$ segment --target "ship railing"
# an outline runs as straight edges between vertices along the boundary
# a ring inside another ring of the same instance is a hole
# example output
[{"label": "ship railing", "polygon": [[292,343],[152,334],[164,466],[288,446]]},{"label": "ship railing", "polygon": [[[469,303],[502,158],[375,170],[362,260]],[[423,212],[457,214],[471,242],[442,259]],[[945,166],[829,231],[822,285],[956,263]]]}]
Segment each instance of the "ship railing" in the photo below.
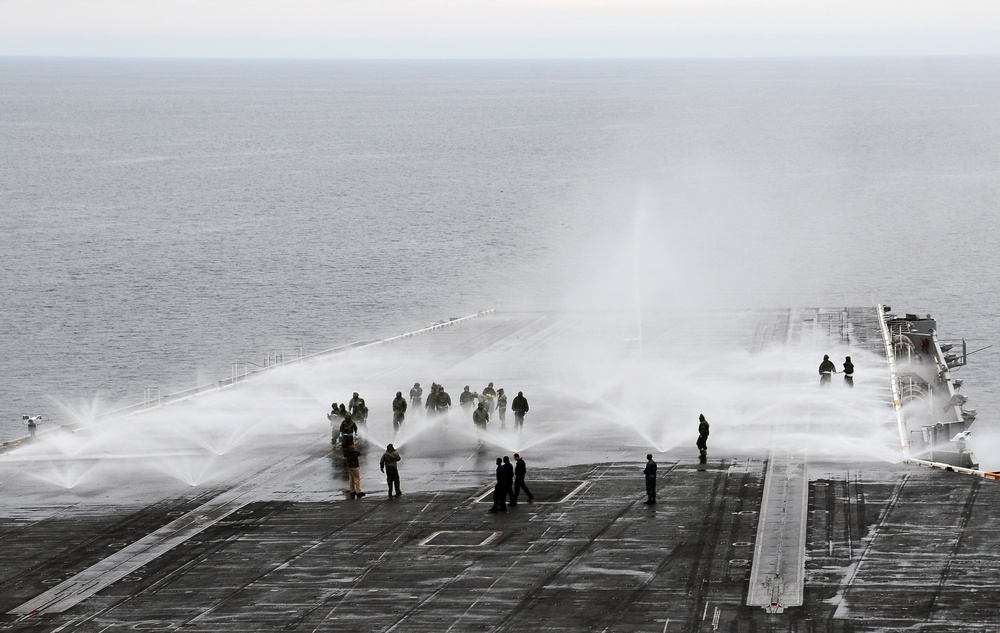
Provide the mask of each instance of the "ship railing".
[{"label": "ship railing", "polygon": [[144,388],[144,397],[143,408],[150,408],[158,406],[161,404],[161,397],[160,388],[155,386],[153,386]]},{"label": "ship railing", "polygon": [[1000,473],[952,465],[947,463],[915,458],[907,458],[903,460],[906,463],[953,472],[996,480],[1000,480]]},{"label": "ship railing", "polygon": [[296,347],[294,348],[274,348],[268,350],[264,363],[264,368],[272,367],[287,362],[297,361],[303,357],[303,347]]},{"label": "ship railing", "polygon": [[[266,364],[262,365],[251,361],[234,361],[231,366],[231,377],[230,384],[246,379],[258,370],[266,368]],[[252,367],[256,369],[251,369]]]},{"label": "ship railing", "polygon": [[876,310],[883,339],[890,379],[890,384],[893,400],[893,406],[896,419],[901,451],[904,457],[908,455],[909,447],[909,439],[902,413],[902,404],[900,398],[900,386],[896,363],[893,334],[887,325],[886,318],[889,308],[878,303]]},{"label": "ship railing", "polygon": [[[365,347],[389,343],[492,314],[496,309],[486,309],[467,316],[445,319],[415,331],[380,341],[360,341],[317,352],[306,354],[301,347],[296,348],[269,350],[268,358],[263,365],[252,361],[234,361],[231,365],[231,377],[166,394],[162,394],[159,387],[148,387],[142,402],[99,413],[98,419],[116,418],[131,415],[152,407],[165,406],[193,397],[218,390],[248,379],[270,369],[275,369],[280,365],[301,362],[342,353]],[[3,443],[0,447],[1,452],[20,445],[25,439],[22,438]],[[62,429],[74,430],[77,424],[54,424],[52,430]]]}]

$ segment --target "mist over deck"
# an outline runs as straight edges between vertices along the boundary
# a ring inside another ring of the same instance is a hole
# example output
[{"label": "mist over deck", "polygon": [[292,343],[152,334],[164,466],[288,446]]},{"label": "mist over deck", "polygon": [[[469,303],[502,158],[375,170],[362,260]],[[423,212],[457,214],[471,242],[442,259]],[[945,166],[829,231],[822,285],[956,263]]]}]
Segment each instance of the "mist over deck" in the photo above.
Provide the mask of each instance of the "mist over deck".
[{"label": "mist over deck", "polygon": [[[50,434],[0,456],[0,528],[11,544],[0,557],[0,625],[15,630],[101,630],[118,627],[152,630],[554,630],[688,631],[733,630],[871,631],[916,627],[939,632],[997,625],[997,539],[990,530],[999,506],[996,483],[901,464],[884,354],[874,307],[643,315],[540,313],[487,314],[382,343],[364,345],[274,368],[233,385],[119,418],[86,423],[87,412],[79,412],[79,431]],[[767,600],[778,596],[759,561],[789,562],[767,548],[759,526],[783,510],[768,509],[767,492],[779,464],[796,464],[780,474],[801,484],[800,578],[787,577],[781,591],[797,583],[800,601],[768,614],[753,587],[767,586]],[[331,451],[328,409],[358,391],[371,407],[362,461],[363,500],[346,498],[347,478],[339,453]],[[522,435],[492,425],[482,447],[457,398],[465,384],[479,392],[489,381],[512,397],[522,390],[531,404]],[[499,515],[486,512],[496,456],[524,455],[535,500]],[[392,437],[390,401],[416,383],[442,383],[455,403],[445,423],[410,410],[399,436]],[[817,389],[816,366],[824,353],[836,361],[850,354],[856,366],[855,388]],[[400,450],[403,497],[388,500],[377,460],[389,441]],[[657,505],[645,507],[641,469],[649,451],[660,464]],[[699,412],[712,423],[707,464],[699,464],[695,443]]]}]

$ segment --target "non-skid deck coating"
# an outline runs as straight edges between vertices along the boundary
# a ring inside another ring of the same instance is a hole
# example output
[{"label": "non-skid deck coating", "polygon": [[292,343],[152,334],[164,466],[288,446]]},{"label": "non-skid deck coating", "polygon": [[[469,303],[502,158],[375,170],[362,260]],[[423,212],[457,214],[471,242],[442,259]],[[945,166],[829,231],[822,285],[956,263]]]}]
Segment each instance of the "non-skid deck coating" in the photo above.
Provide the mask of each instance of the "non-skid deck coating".
[{"label": "non-skid deck coating", "polygon": [[[713,372],[700,364],[712,347],[751,350],[766,356],[769,344],[844,346],[861,356],[865,310],[844,318],[840,310],[711,315],[671,323],[672,338],[651,323],[641,338],[624,336],[600,350],[595,336],[609,332],[607,325],[548,315],[494,315],[259,381],[130,419],[106,438],[91,429],[102,448],[65,441],[56,448],[39,443],[0,458],[0,611],[0,627],[11,630],[396,631],[536,630],[541,631],[995,631],[1000,625],[1000,539],[995,532],[1000,506],[996,482],[890,463],[796,454],[807,488],[802,604],[775,615],[747,602],[770,452],[760,446],[726,440],[726,424],[714,416],[709,462],[699,465],[690,430],[653,434],[648,425],[601,428],[600,420],[621,414],[611,403],[639,398],[631,389],[608,378],[638,356],[649,365],[665,359],[693,374]],[[322,416],[331,400],[412,386],[413,379],[443,382],[456,402],[463,382],[482,388],[487,380],[525,390],[532,405],[522,438],[496,431],[479,444],[458,409],[444,427],[412,418],[410,435],[400,435],[403,497],[387,499],[378,469],[385,402],[376,402],[361,473],[368,495],[357,502],[345,497],[346,477]],[[494,458],[517,449],[526,457],[535,504],[520,503],[503,514],[487,513]],[[215,433],[172,441],[158,425],[156,415],[215,420]],[[641,471],[646,451],[654,452],[660,467],[657,505],[645,506]],[[597,376],[560,370],[564,355],[584,367],[592,354],[605,354],[614,371]],[[206,524],[161,550],[172,525],[201,514]],[[247,421],[254,413],[288,422],[261,430],[256,422],[230,426],[227,415]],[[881,398],[887,386],[871,371],[868,396],[859,375],[859,397]],[[76,581],[80,599],[55,610],[51,591],[72,592]],[[778,418],[758,430],[788,435]],[[566,338],[593,341],[582,350],[563,345]],[[121,439],[138,428],[146,442]],[[141,561],[116,573],[116,561]],[[108,582],[96,590],[87,581],[97,576]],[[189,445],[207,447],[206,458]]]}]

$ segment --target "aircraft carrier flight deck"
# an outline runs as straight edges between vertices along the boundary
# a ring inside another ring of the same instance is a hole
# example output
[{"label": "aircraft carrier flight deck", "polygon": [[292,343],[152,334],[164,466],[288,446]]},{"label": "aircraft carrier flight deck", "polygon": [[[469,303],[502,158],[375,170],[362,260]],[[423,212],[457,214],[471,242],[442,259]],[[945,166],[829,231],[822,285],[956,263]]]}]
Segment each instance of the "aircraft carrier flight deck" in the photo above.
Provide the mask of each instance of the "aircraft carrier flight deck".
[{"label": "aircraft carrier flight deck", "polygon": [[[67,411],[60,427],[5,446],[0,459],[0,629],[15,631],[645,631],[944,632],[995,631],[1000,627],[1000,483],[956,468],[924,468],[905,458],[899,443],[929,435],[900,426],[906,395],[933,397],[910,376],[904,385],[889,378],[898,356],[935,334],[912,318],[912,346],[890,329],[879,307],[833,307],[647,315],[641,318],[532,312],[487,313],[446,321],[393,339],[354,345],[275,364],[176,397],[160,396],[112,416]],[[341,450],[335,446],[327,412],[359,392],[371,410],[360,436],[362,498],[351,499]],[[465,386],[478,393],[489,383],[531,403],[520,433],[493,413],[485,435],[479,434],[458,399]],[[518,452],[524,457],[533,500],[491,513],[495,459]],[[442,384],[454,403],[444,418],[411,406],[398,433],[393,432],[390,403],[397,390],[406,396],[415,382]],[[390,442],[399,450],[402,496],[389,498],[378,460]],[[849,355],[857,368],[852,389],[838,372],[821,388],[817,367],[825,353],[838,365]],[[648,452],[658,464],[656,504],[645,504],[643,469]],[[695,446],[699,413],[711,423],[706,460]],[[961,399],[949,402],[958,418],[946,424],[968,426],[975,414]],[[928,463],[950,458],[942,449]]]}]

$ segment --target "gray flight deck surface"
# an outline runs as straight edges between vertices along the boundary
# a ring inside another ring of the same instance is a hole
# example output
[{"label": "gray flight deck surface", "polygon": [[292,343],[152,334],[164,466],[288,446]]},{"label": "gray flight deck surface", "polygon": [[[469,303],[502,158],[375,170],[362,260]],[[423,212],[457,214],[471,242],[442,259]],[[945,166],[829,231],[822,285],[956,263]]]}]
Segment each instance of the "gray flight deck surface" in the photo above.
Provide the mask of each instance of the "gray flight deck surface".
[{"label": "gray flight deck surface", "polygon": [[[528,313],[488,314],[380,344],[358,347],[276,367],[237,384],[120,418],[88,421],[89,411],[75,411],[78,431],[48,434],[0,455],[0,626],[3,630],[380,631],[996,631],[1000,623],[1000,482],[899,463],[887,373],[874,307],[671,314],[621,320],[611,316]],[[442,382],[455,404],[446,423],[410,411],[398,438],[403,496],[389,500],[377,460],[391,436],[389,401],[415,383]],[[330,446],[329,403],[347,401],[357,390],[371,409],[362,461],[363,500],[350,500],[342,459]],[[457,400],[464,384],[479,392],[490,380],[513,396],[522,389],[531,404],[521,435],[494,425],[481,444]],[[534,499],[497,514],[487,512],[496,456],[523,454]],[[817,387],[816,367],[824,352],[836,361],[850,353],[858,369],[855,389]],[[646,506],[642,470],[647,451],[659,462],[657,504]],[[700,465],[695,444],[699,411],[712,422],[708,462]]]}]

